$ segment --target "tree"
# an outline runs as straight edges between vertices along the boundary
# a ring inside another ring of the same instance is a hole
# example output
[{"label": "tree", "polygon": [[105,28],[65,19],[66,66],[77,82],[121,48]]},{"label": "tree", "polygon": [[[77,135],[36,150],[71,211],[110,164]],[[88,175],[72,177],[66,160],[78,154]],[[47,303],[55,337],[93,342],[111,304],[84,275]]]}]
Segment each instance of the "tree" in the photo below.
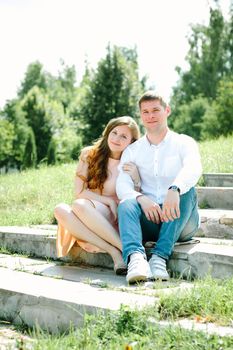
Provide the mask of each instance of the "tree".
[{"label": "tree", "polygon": [[27,68],[24,79],[21,83],[21,86],[18,91],[18,95],[21,99],[22,98],[35,86],[36,86],[42,90],[46,91],[47,87],[46,79],[46,74],[43,70],[43,65],[38,61],[35,62],[31,63]]},{"label": "tree", "polygon": [[48,146],[50,142],[52,136],[51,123],[51,117],[50,113],[47,113],[48,105],[49,104],[48,97],[35,85],[27,94],[24,98],[22,102],[22,108],[25,114],[28,124],[32,129],[34,133],[35,137],[37,153],[37,158],[39,162],[46,158]]},{"label": "tree", "polygon": [[57,163],[57,148],[55,140],[52,138],[49,144],[47,156],[47,162],[49,165],[53,165]]},{"label": "tree", "polygon": [[215,8],[210,8],[210,16],[209,25],[207,26],[197,24],[191,27],[191,34],[188,39],[189,45],[189,50],[186,58],[189,68],[187,71],[182,71],[180,67],[176,68],[180,78],[176,87],[174,87],[172,101],[176,108],[185,103],[189,102],[199,95],[207,98],[210,100],[215,98],[218,84],[222,77],[229,73],[227,66],[229,66],[230,60],[229,54],[227,54],[228,48],[227,42],[229,38],[227,31],[229,24],[225,22],[220,7]]},{"label": "tree", "polygon": [[98,138],[101,134],[105,126],[110,119],[118,116],[129,115],[137,119],[138,118],[137,105],[138,96],[141,94],[143,86],[141,81],[139,79],[138,73],[137,54],[135,49],[131,50],[114,46],[113,49],[108,45],[106,57],[100,61],[95,72],[91,78],[89,88],[87,89],[81,112],[83,120],[85,126],[83,134],[85,144],[87,144]]},{"label": "tree", "polygon": [[28,137],[25,148],[22,167],[24,169],[28,168],[35,167],[37,163],[37,154],[36,147],[35,136],[33,131],[32,128],[29,128],[28,131]]},{"label": "tree", "polygon": [[189,103],[181,105],[179,110],[179,114],[175,116],[171,115],[168,120],[170,126],[171,124],[175,131],[189,135],[193,137],[197,140],[200,140],[201,136],[202,120],[206,112],[210,105],[209,106],[208,100],[202,97],[197,97]]},{"label": "tree", "polygon": [[63,70],[59,71],[58,77],[55,77],[50,74],[47,74],[47,92],[50,98],[50,99],[55,100],[62,104],[66,112],[69,107],[69,106],[76,97],[77,93],[77,89],[75,85],[76,83],[76,70],[74,65],[71,66],[65,65],[64,61],[61,61],[62,69]]},{"label": "tree", "polygon": [[14,129],[14,127],[8,120],[1,118],[0,121],[0,167],[7,166],[8,166],[10,157],[12,156],[13,152]]},{"label": "tree", "polygon": [[211,108],[209,108],[203,118],[202,135],[201,133],[203,139],[208,138],[231,134],[233,133],[233,80],[225,80],[225,79],[220,82],[218,87],[216,100],[213,103]]},{"label": "tree", "polygon": [[[198,139],[204,137],[218,135],[226,132],[225,120],[215,126],[216,119],[220,114],[220,104],[223,112],[223,105],[220,99],[220,94],[221,87],[224,81],[232,80],[233,72],[233,2],[230,11],[230,21],[224,20],[218,1],[214,1],[214,5],[210,8],[210,17],[208,26],[196,24],[191,27],[191,34],[189,37],[189,50],[186,59],[189,66],[188,70],[183,71],[177,66],[177,71],[180,77],[178,83],[173,89],[173,95],[171,101],[173,112],[171,123],[177,131],[190,130],[190,134]],[[201,97],[206,100],[201,111],[198,106]],[[195,116],[195,124],[193,124],[192,109],[196,109]],[[231,120],[230,115],[227,120]],[[226,90],[223,95],[226,96]],[[228,112],[224,109],[224,113]]]},{"label": "tree", "polygon": [[5,106],[3,110],[2,115],[10,122],[14,129],[13,148],[11,155],[8,160],[10,166],[16,166],[19,170],[22,165],[24,155],[26,143],[28,138],[28,133],[29,129],[27,121],[25,117],[25,114],[22,109],[20,100],[14,99],[8,101]]}]

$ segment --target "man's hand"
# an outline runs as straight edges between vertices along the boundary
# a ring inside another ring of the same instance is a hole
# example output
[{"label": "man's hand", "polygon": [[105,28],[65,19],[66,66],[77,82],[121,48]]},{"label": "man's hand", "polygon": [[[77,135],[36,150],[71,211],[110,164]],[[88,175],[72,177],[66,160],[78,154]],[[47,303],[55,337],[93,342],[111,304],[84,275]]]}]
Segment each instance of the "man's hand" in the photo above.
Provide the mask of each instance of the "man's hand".
[{"label": "man's hand", "polygon": [[142,209],[145,214],[146,218],[150,221],[154,222],[154,223],[158,224],[163,221],[163,216],[162,211],[159,205],[151,200],[151,199],[144,195],[137,197],[137,200],[139,204],[140,204]]},{"label": "man's hand", "polygon": [[180,211],[179,206],[180,200],[180,196],[178,191],[168,190],[168,192],[163,204],[162,210],[163,216],[165,222],[172,221],[180,217]]}]

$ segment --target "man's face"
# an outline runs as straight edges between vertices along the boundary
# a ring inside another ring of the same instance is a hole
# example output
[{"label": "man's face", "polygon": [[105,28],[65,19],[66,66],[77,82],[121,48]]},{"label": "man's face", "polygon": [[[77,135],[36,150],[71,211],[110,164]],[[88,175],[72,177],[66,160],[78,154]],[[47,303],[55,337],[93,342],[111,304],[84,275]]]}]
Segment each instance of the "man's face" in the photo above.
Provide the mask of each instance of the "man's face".
[{"label": "man's face", "polygon": [[141,103],[140,112],[141,118],[143,123],[145,127],[148,132],[153,132],[154,130],[158,130],[162,129],[167,126],[167,117],[169,116],[170,112],[170,106],[164,107],[161,105],[159,100],[152,100],[150,101],[144,101]]}]

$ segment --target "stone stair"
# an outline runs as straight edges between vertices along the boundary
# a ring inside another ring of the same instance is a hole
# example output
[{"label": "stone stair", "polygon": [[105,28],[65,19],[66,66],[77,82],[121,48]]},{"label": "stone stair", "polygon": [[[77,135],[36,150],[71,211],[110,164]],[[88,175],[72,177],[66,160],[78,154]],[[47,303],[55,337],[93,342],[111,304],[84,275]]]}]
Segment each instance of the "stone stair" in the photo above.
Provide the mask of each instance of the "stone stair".
[{"label": "stone stair", "polygon": [[[123,305],[140,308],[147,306],[154,307],[162,295],[169,293],[178,293],[193,287],[192,282],[180,279],[172,279],[166,282],[149,282],[139,285],[128,286],[123,276],[116,276],[112,270],[82,265],[66,264],[60,261],[50,261],[45,259],[31,258],[6,254],[0,254],[0,319],[9,321],[15,325],[32,327],[37,325],[44,330],[53,333],[67,332],[71,325],[75,327],[82,327],[86,314],[98,315],[109,310],[118,310]],[[233,336],[233,327],[225,327],[210,323],[201,324],[192,319],[183,319],[174,323],[170,321],[158,321],[151,319],[151,326],[156,325],[162,327],[171,327],[175,325],[187,329],[191,329],[221,336]]]},{"label": "stone stair", "polygon": [[[32,326],[38,323],[42,328],[54,333],[66,331],[71,323],[75,326],[82,326],[85,313],[95,313],[119,309],[121,304],[140,307],[154,304],[158,297],[158,293],[153,282],[147,282],[142,286],[127,286],[124,276],[116,276],[113,271],[111,258],[105,253],[93,254],[85,252],[78,246],[74,246],[69,255],[61,259],[57,259],[56,252],[56,225],[36,225],[28,227],[0,227],[0,243],[2,254],[0,252],[0,318],[10,321],[15,324]],[[173,254],[168,265],[171,275],[180,277],[163,283],[159,287],[164,293],[181,288],[188,288],[192,287],[191,279],[204,277],[210,275],[215,278],[228,278],[233,276],[233,222],[232,187],[226,188],[213,187],[203,188],[197,188],[199,200],[202,207],[207,206],[208,208],[200,209],[201,221],[201,226],[195,238],[201,243],[183,244],[176,244]],[[9,253],[24,254],[24,256],[18,256]],[[184,281],[181,277],[185,277],[189,281]],[[223,333],[229,330],[223,329]]]},{"label": "stone stair", "polygon": [[216,208],[229,210],[229,209],[233,210],[233,187],[197,187],[197,190],[198,200],[200,208]]},{"label": "stone stair", "polygon": [[[169,262],[169,268],[172,273],[181,275],[184,277],[195,277],[201,278],[208,274],[212,275],[215,278],[226,278],[233,275],[233,210],[205,209],[200,209],[201,221],[201,226],[195,238],[201,243],[185,244],[176,244],[173,254]],[[0,236],[1,246],[10,251],[40,258],[44,257],[55,260],[57,259],[56,252],[56,225],[40,225],[42,226],[20,227],[0,227]],[[104,253],[94,254],[88,253],[84,251],[78,246],[74,246],[69,255],[58,260],[66,262],[83,263],[90,266],[108,267],[112,269],[112,261],[109,255]]]}]

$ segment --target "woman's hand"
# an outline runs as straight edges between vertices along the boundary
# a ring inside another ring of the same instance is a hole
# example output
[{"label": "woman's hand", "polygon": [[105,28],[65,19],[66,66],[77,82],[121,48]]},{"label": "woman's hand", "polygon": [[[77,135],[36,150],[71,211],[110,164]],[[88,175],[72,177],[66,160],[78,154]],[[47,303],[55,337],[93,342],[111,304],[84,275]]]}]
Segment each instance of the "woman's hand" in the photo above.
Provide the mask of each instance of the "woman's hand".
[{"label": "woman's hand", "polygon": [[124,172],[128,173],[132,179],[133,182],[135,187],[140,188],[141,184],[141,181],[138,169],[136,165],[132,162],[127,162],[129,163],[124,163],[122,168]]}]

